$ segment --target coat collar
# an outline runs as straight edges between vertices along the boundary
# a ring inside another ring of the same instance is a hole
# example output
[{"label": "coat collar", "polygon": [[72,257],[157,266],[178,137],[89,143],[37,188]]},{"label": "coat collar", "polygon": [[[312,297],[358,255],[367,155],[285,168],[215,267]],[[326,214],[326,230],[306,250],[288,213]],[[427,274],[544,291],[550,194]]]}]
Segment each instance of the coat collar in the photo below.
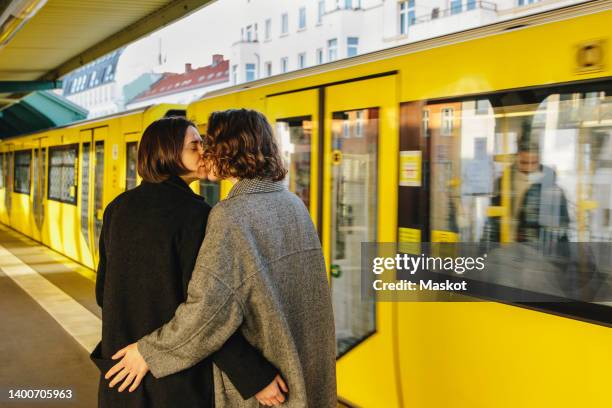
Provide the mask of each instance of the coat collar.
[{"label": "coat collar", "polygon": [[254,179],[242,179],[237,182],[232,188],[228,194],[227,199],[243,194],[264,193],[286,190],[283,182],[277,182],[267,179],[256,178]]},{"label": "coat collar", "polygon": [[169,178],[162,182],[175,188],[177,188],[190,195],[199,199],[204,199],[193,191],[181,177],[174,175],[173,176],[169,176]]}]

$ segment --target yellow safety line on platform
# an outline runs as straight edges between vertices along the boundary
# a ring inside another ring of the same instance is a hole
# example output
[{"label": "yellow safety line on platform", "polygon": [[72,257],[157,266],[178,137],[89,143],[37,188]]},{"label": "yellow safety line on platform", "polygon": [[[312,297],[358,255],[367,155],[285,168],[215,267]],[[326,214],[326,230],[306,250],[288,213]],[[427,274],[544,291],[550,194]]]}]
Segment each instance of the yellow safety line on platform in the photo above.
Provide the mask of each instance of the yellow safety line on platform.
[{"label": "yellow safety line on platform", "polygon": [[63,291],[54,285],[0,244],[0,269],[28,294],[48,313],[87,351],[91,352],[101,338],[101,320],[91,312]]}]

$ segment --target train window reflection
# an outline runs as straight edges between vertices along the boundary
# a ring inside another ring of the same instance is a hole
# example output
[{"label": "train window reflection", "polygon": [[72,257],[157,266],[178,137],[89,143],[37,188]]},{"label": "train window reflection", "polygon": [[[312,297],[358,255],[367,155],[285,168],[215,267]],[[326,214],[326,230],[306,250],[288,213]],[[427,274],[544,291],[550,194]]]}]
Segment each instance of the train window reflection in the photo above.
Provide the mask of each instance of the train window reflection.
[{"label": "train window reflection", "polygon": [[307,208],[310,208],[310,189],[311,155],[312,121],[310,116],[300,117],[276,120],[276,137],[278,142],[286,165],[288,170],[288,174],[284,181],[289,189],[301,198]]},{"label": "train window reflection", "polygon": [[332,154],[331,241],[331,260],[332,292],[336,329],[338,354],[341,355],[360,342],[375,330],[375,307],[373,299],[365,300],[361,298],[360,256],[361,250],[361,242],[376,242],[377,232],[377,175],[378,109],[364,109],[352,111],[334,113],[332,124]]},{"label": "train window reflection", "polygon": [[[575,87],[568,91],[545,92],[480,99],[432,103],[427,104],[429,132],[431,136],[430,153],[431,182],[429,186],[429,216],[431,241],[511,243],[529,243],[541,248],[562,243],[612,242],[612,94],[608,91],[590,90],[584,93]],[[500,282],[523,289],[556,295],[564,294],[549,292],[548,286],[532,286],[533,280],[512,281],[504,278]],[[611,277],[610,271],[600,265],[597,271]]]},{"label": "train window reflection", "polygon": [[32,150],[28,150],[26,151],[20,151],[15,153],[15,161],[14,176],[15,180],[14,185],[14,192],[26,194],[30,194],[30,174],[31,176],[30,168],[32,156]]},{"label": "train window reflection", "polygon": [[78,150],[78,145],[49,147],[49,178],[48,199],[72,204],[76,204],[76,173],[75,168],[77,160]]}]

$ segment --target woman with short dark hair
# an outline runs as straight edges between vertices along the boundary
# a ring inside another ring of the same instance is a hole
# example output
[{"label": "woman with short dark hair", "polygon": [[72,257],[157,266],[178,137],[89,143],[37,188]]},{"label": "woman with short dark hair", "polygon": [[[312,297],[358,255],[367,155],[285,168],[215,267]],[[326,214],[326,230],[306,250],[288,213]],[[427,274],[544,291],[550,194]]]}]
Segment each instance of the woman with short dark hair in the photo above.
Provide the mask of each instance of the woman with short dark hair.
[{"label": "woman with short dark hair", "polygon": [[[215,206],[210,215],[206,236],[202,245],[189,286],[187,301],[179,306],[172,321],[114,355],[124,358],[107,373],[108,378],[120,370],[127,370],[131,376],[122,385],[138,386],[139,375],[150,370],[157,379],[183,370],[218,350],[233,333],[239,332],[282,372],[290,391],[285,405],[289,407],[336,408],[335,341],[331,299],[320,242],[307,210],[302,201],[284,187],[281,181],[286,173],[269,124],[263,115],[256,111],[241,109],[214,113],[210,116],[204,144],[204,155],[210,167],[209,179],[230,179],[236,182],[226,199]],[[244,402],[222,372],[214,370],[216,408],[258,407],[255,398]],[[265,405],[279,405],[282,401],[264,398]]]},{"label": "woman with short dark hair", "polygon": [[[169,117],[154,122],[147,127],[141,139],[138,154],[138,172],[143,181],[139,186],[120,195],[109,204],[105,210],[100,241],[100,257],[96,285],[96,299],[102,310],[102,341],[91,355],[94,361],[104,373],[115,363],[110,358],[117,349],[131,343],[172,319],[176,308],[187,298],[187,287],[204,234],[210,206],[188,187],[191,182],[205,178],[207,173],[202,156],[202,140],[194,124],[182,117]],[[118,393],[101,377],[99,389],[99,407],[210,407],[214,407],[213,384],[213,362],[225,372],[244,398],[249,398],[272,382],[278,371],[238,333],[228,339],[218,352],[179,373],[159,379],[147,375],[141,388],[133,393]]]}]

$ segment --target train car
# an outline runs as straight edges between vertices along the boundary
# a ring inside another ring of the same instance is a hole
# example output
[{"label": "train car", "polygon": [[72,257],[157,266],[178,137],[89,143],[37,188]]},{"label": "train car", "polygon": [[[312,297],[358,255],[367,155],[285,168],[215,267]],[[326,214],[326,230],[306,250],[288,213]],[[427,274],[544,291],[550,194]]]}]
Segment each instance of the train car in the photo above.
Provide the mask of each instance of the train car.
[{"label": "train car", "polygon": [[[304,201],[320,234],[330,276],[336,322],[339,397],[355,407],[608,407],[608,366],[612,363],[611,304],[581,302],[528,304],[506,302],[382,302],[361,298],[360,249],[361,242],[513,242],[525,239],[611,242],[612,238],[612,41],[610,1],[603,0],[584,3],[272,77],[217,91],[188,106],[187,115],[205,133],[211,111],[242,107],[261,110],[272,123],[289,169],[286,185]],[[1,142],[0,221],[92,268],[96,263],[95,246],[103,207],[120,192],[135,185],[135,153],[140,135],[146,124],[176,108],[164,105]],[[532,181],[529,172],[517,171],[518,166],[536,165],[541,178],[551,174],[555,200],[547,201],[546,230],[534,238],[528,238],[516,197],[528,197]],[[229,192],[230,184],[202,183],[198,188],[212,203]]]},{"label": "train car", "polygon": [[132,188],[138,183],[136,169],[137,146],[143,131],[149,123],[163,116],[185,113],[185,106],[166,104],[127,112],[93,120],[79,122],[66,126],[3,140],[0,144],[0,184],[0,222],[94,270],[98,257],[97,250],[104,208],[113,198],[126,189]]},{"label": "train car", "polygon": [[[264,112],[274,127],[289,169],[287,184],[307,205],[320,234],[330,274],[336,324],[339,397],[352,405],[364,407],[609,407],[607,367],[612,363],[611,304],[571,303],[524,304],[504,302],[381,302],[361,298],[360,242],[479,242],[487,239],[512,243],[526,238],[516,231],[530,231],[520,223],[513,200],[524,194],[530,181],[515,169],[525,160],[538,160],[539,173],[555,174],[556,201],[550,203],[546,236],[535,237],[543,242],[563,238],[572,242],[611,241],[612,131],[612,13],[608,1],[573,6],[268,78],[211,93],[188,107],[188,115],[204,132],[211,111],[245,107]],[[227,183],[221,183],[222,196],[232,187]]]}]

